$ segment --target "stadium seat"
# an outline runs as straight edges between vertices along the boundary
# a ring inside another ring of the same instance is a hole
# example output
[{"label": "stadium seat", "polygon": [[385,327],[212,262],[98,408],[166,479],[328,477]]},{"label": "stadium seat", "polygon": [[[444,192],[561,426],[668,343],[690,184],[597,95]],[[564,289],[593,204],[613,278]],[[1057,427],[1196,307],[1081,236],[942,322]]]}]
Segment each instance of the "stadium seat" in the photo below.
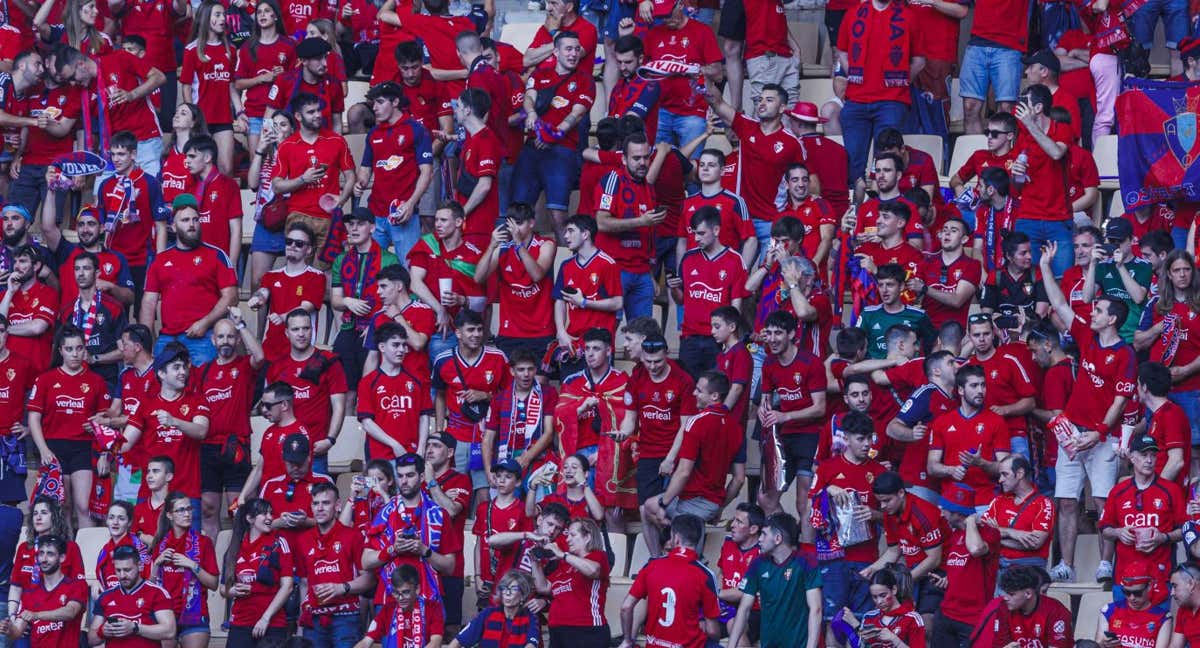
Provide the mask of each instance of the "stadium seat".
[{"label": "stadium seat", "polygon": [[628,536],[621,533],[608,533],[608,539],[613,551],[614,557],[614,561],[610,573],[610,577],[625,576],[627,572],[628,552]]},{"label": "stadium seat", "polygon": [[511,45],[519,51],[523,52],[527,50],[535,35],[542,25],[542,22],[509,22],[502,27],[500,41]]},{"label": "stadium seat", "polygon": [[1114,192],[1107,214],[1107,219],[1112,219],[1122,216],[1126,211],[1119,192]]},{"label": "stadium seat", "polygon": [[1114,190],[1119,188],[1118,179],[1118,135],[1106,135],[1099,138],[1094,142],[1093,153],[1100,179],[1100,190]]},{"label": "stadium seat", "polygon": [[[605,610],[605,616],[608,623],[611,637],[616,637],[622,634],[620,615],[620,610],[623,602],[631,587],[632,583],[626,581],[624,582],[611,582],[606,595]],[[643,607],[646,603],[642,602],[638,604]]]},{"label": "stadium seat", "polygon": [[1071,609],[1072,605],[1071,595],[1063,592],[1055,592],[1053,591],[1048,593],[1049,597],[1061,603],[1069,610]]},{"label": "stadium seat", "polygon": [[252,430],[251,439],[251,449],[252,463],[256,464],[261,462],[261,442],[266,429],[272,424],[261,416],[252,416],[250,421]]},{"label": "stadium seat", "polygon": [[228,636],[228,632],[222,628],[227,616],[227,601],[219,594],[219,585],[217,590],[209,591],[207,599],[210,619],[210,635],[211,639],[223,641]]},{"label": "stadium seat", "polygon": [[343,104],[348,108],[366,100],[366,95],[370,86],[369,82],[363,81],[349,81],[348,86],[348,91]]},{"label": "stadium seat", "polygon": [[723,134],[714,134],[706,140],[705,147],[718,149],[727,154],[732,151],[732,147],[727,136]]},{"label": "stadium seat", "polygon": [[249,250],[249,246],[253,233],[255,224],[256,202],[257,194],[254,190],[246,189],[242,189],[240,193],[242,216],[242,230],[243,254],[248,256]]},{"label": "stadium seat", "polygon": [[1074,628],[1074,636],[1076,640],[1083,639],[1094,639],[1102,608],[1113,601],[1112,591],[1101,591],[1086,594],[1082,596]]},{"label": "stadium seat", "polygon": [[964,116],[963,101],[960,95],[960,80],[956,77],[951,79],[950,92],[950,126],[951,132],[961,132]]},{"label": "stadium seat", "polygon": [[478,537],[473,534],[470,529],[466,529],[464,536],[463,550],[461,554],[461,558],[464,566],[464,577],[474,577],[476,574],[476,565],[475,556]]},{"label": "stadium seat", "polygon": [[943,140],[940,136],[932,135],[905,134],[904,137],[905,144],[915,149],[920,150],[930,155],[933,159],[933,163],[935,168],[939,174],[943,173],[944,159],[944,147]]},{"label": "stadium seat", "polygon": [[100,552],[110,537],[110,533],[106,527],[96,527],[84,528],[77,531],[75,540],[79,547],[83,559],[86,576],[92,578],[96,577],[96,564]]},{"label": "stadium seat", "polygon": [[607,89],[603,81],[598,79],[595,84],[595,98],[593,104],[590,109],[589,115],[591,127],[593,130],[599,121],[607,116],[609,98]]},{"label": "stadium seat", "polygon": [[341,432],[332,448],[328,451],[329,474],[338,475],[347,472],[360,472],[365,459],[365,434],[355,416],[347,416],[344,420]]},{"label": "stadium seat", "polygon": [[953,176],[967,161],[975,151],[986,149],[986,135],[978,134],[980,135],[961,135],[956,138],[954,145],[949,167],[946,170],[946,177]]},{"label": "stadium seat", "polygon": [[650,559],[650,555],[644,539],[639,537],[629,540],[634,544],[629,548],[630,560],[628,570],[628,574],[630,578],[635,577],[637,573],[646,563]]},{"label": "stadium seat", "polygon": [[703,541],[702,555],[709,568],[715,572],[716,570],[724,540],[727,534],[727,530],[723,528],[707,527]]},{"label": "stadium seat", "polygon": [[819,107],[826,101],[834,96],[831,78],[806,78],[801,80],[798,101],[804,101],[813,103]]},{"label": "stadium seat", "polygon": [[355,472],[344,472],[336,476],[335,480],[335,484],[338,490],[339,497],[343,502],[352,497],[352,484],[354,477],[363,473]]}]

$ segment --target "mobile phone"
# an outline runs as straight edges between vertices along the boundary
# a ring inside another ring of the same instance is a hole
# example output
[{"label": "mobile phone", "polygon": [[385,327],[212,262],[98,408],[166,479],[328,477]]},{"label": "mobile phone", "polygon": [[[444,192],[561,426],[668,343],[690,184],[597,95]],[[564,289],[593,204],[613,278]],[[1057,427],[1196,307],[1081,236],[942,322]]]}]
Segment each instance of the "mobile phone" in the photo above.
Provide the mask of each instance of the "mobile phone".
[{"label": "mobile phone", "polygon": [[317,168],[321,170],[321,171],[325,171],[329,168],[329,164],[327,163],[321,162],[323,163],[318,163]]},{"label": "mobile phone", "polygon": [[367,489],[371,489],[375,488],[376,484],[376,478],[368,476],[364,478],[364,484]]},{"label": "mobile phone", "polygon": [[561,292],[573,294],[578,293],[579,289],[572,286],[562,287]]},{"label": "mobile phone", "polygon": [[1108,639],[1112,640],[1116,640],[1118,639],[1118,635],[1110,631],[1105,631],[1104,634]]},{"label": "mobile phone", "polygon": [[1115,251],[1117,246],[1113,244],[1107,243],[1101,245],[1101,249],[1104,251],[1107,256],[1112,256]]}]

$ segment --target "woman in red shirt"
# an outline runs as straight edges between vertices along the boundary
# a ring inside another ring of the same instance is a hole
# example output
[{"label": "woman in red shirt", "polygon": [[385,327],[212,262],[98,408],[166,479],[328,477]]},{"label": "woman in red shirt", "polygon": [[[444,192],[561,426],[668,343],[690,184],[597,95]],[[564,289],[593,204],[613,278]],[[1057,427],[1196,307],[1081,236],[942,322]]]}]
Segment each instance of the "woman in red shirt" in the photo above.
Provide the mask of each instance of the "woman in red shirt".
[{"label": "woman in red shirt", "polygon": [[[72,539],[74,535],[64,511],[57,499],[46,495],[39,495],[34,500],[34,504],[27,518],[25,527],[32,530],[28,538],[17,546],[11,573],[7,607],[9,616],[16,614],[23,589],[32,587],[41,582],[41,576],[37,561],[37,540],[42,537],[53,536]],[[78,545],[72,540],[67,540],[67,551],[60,568],[64,576],[71,578],[84,578],[85,572],[82,556]]]},{"label": "woman in red shirt", "polygon": [[52,44],[60,42],[66,43],[93,58],[114,51],[111,39],[96,26],[100,19],[97,5],[94,0],[67,0],[61,15],[63,24],[50,24],[49,19],[52,8],[58,3],[51,1],[44,2],[34,17],[34,25],[39,37],[44,43]]},{"label": "woman in red shirt", "polygon": [[[244,107],[248,122],[248,150],[257,151],[270,89],[276,77],[295,66],[294,41],[284,34],[281,8],[275,0],[260,0],[256,5],[252,36],[239,49],[234,85],[237,92],[246,91]],[[252,173],[249,178],[255,177]]]},{"label": "woman in red shirt", "polygon": [[210,132],[218,147],[217,166],[221,173],[228,175],[233,172],[234,128],[244,133],[247,129],[240,92],[233,86],[234,53],[226,34],[225,8],[218,3],[207,2],[200,7],[195,18],[193,40],[184,49],[182,69],[180,75],[183,102],[197,104],[205,116]]},{"label": "woman in red shirt", "polygon": [[191,528],[193,512],[190,499],[182,493],[174,492],[167,496],[159,522],[158,530],[152,543],[154,559],[150,577],[171,594],[176,621],[178,644],[183,648],[206,648],[210,637],[209,614],[207,603],[208,591],[217,589],[219,582],[218,569],[212,540]]},{"label": "woman in red shirt", "polygon": [[106,519],[106,525],[110,533],[110,538],[101,550],[97,557],[95,572],[98,582],[98,589],[94,589],[93,595],[98,596],[99,592],[118,586],[118,581],[112,559],[114,553],[117,548],[127,545],[134,547],[141,558],[143,577],[147,577],[149,573],[150,559],[149,550],[142,541],[130,532],[134,515],[134,507],[126,501],[116,500],[109,506]]},{"label": "woman in red shirt", "polygon": [[248,188],[256,192],[255,211],[255,226],[251,242],[251,258],[250,265],[252,290],[257,290],[261,285],[263,276],[273,268],[276,260],[285,250],[285,231],[271,232],[261,226],[263,208],[274,199],[275,195],[272,184],[277,164],[276,154],[279,143],[290,137],[295,129],[292,119],[286,112],[276,112],[265,124],[261,124],[261,138],[257,139],[258,145],[254,148],[247,177]]},{"label": "woman in red shirt", "polygon": [[548,542],[543,546],[552,554],[550,571],[540,560],[532,560],[532,569],[538,594],[554,598],[548,621],[550,633],[550,648],[607,648],[611,636],[604,614],[610,567],[599,526],[590,518],[578,518],[571,521],[566,533],[568,549],[565,553],[555,542]]},{"label": "woman in red shirt", "polygon": [[171,204],[176,196],[183,193],[191,193],[193,181],[184,163],[185,157],[183,150],[187,143],[193,136],[209,135],[205,118],[199,107],[193,103],[180,103],[177,107],[172,119],[173,143],[162,166],[160,183],[164,203]]},{"label": "woman in red shirt", "polygon": [[[869,591],[877,608],[865,615],[858,629],[859,635],[871,648],[926,648],[925,630],[921,616],[914,609],[911,597],[911,578],[906,569],[882,569],[872,575]],[[843,610],[844,618],[849,611]],[[854,624],[847,618],[848,623]]]},{"label": "woman in red shirt", "polygon": [[586,481],[591,467],[587,458],[580,454],[569,455],[562,463],[561,481],[556,491],[539,499],[539,495],[543,493],[541,486],[552,488],[554,473],[543,469],[535,476],[531,476],[526,501],[526,513],[531,519],[538,514],[538,506],[550,502],[561,503],[569,512],[572,519],[582,517],[590,518],[598,522],[603,519],[603,508]]},{"label": "woman in red shirt", "polygon": [[287,541],[272,529],[272,509],[267,501],[255,498],[247,501],[237,512],[232,541],[224,560],[225,580],[221,588],[221,595],[232,601],[229,632],[226,644],[228,648],[253,648],[261,642],[283,642],[287,637],[286,617],[283,609],[293,587],[293,557]]}]

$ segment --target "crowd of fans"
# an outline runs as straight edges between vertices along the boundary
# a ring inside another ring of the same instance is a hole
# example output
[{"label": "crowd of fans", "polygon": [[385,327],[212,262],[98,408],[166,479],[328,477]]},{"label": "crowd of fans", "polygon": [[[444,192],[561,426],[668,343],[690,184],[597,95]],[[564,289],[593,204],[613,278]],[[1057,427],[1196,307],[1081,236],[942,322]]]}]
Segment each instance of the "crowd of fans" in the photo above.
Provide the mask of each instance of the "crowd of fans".
[{"label": "crowd of fans", "polygon": [[[545,22],[524,51],[500,40],[496,3],[383,1],[13,0],[0,4],[0,221],[0,579],[7,590],[0,645],[206,647],[217,630],[228,646],[527,648],[687,647],[1060,648],[1074,644],[1072,611],[1046,593],[1056,583],[1097,583],[1113,592],[1092,638],[1099,648],[1200,646],[1200,453],[1200,277],[1194,256],[1197,205],[1168,202],[1106,219],[1091,145],[1120,128],[1113,109],[1125,75],[1141,75],[1160,19],[1175,81],[1200,82],[1200,43],[1183,0],[1116,3],[1013,0],[827,0],[823,14],[832,50],[832,97],[801,102],[802,55],[782,0],[544,0]],[[960,168],[942,169],[905,134],[939,135],[949,151],[951,87],[963,100],[962,132],[987,138]],[[362,459],[363,470],[337,482],[330,474],[333,449]],[[90,566],[77,540],[99,525],[110,534]],[[1097,542],[1098,565],[1084,569],[1082,542]],[[729,527],[720,550],[704,542],[716,524]],[[367,80],[365,100],[350,102],[349,83]],[[645,550],[613,550],[622,533]]]}]

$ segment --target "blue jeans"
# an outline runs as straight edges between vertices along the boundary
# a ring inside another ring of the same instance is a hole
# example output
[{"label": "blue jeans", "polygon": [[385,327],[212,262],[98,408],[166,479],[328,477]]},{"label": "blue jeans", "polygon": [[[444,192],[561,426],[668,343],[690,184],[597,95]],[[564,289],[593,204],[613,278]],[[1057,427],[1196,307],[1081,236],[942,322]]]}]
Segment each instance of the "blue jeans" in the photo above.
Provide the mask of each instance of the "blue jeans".
[{"label": "blue jeans", "polygon": [[872,141],[879,132],[889,127],[903,130],[908,120],[909,106],[897,101],[881,101],[870,103],[862,103],[846,101],[841,112],[841,121],[843,128],[844,145],[847,151],[849,164],[849,176],[851,184],[864,177],[865,170]]},{"label": "blue jeans", "polygon": [[771,231],[773,223],[770,221],[753,218],[752,222],[758,244],[758,251],[757,262],[762,264],[768,249],[771,238]]},{"label": "blue jeans", "polygon": [[508,207],[511,201],[511,185],[514,168],[514,165],[502,161],[499,171],[498,178],[498,194],[499,220],[503,221]]},{"label": "blue jeans", "polygon": [[822,612],[823,618],[827,621],[840,614],[843,608],[848,608],[858,617],[873,609],[869,588],[869,582],[858,573],[870,563],[841,560],[819,562],[819,569],[822,580],[823,608]]},{"label": "blue jeans", "polygon": [[160,335],[155,343],[154,352],[156,357],[168,343],[173,341],[181,343],[187,348],[192,366],[199,366],[213,360],[216,355],[216,350],[209,335],[199,338],[190,338],[183,334],[176,335]]},{"label": "blue jeans", "polygon": [[569,206],[570,194],[578,180],[580,157],[577,151],[556,144],[540,150],[531,144],[526,144],[520,153],[514,173],[510,200],[535,205],[543,189],[546,193],[546,209],[566,212]]},{"label": "blue jeans", "polygon": [[430,363],[432,364],[441,353],[456,348],[458,344],[457,336],[452,329],[444,340],[441,333],[435,329],[427,343],[427,349],[429,353]]},{"label": "blue jeans", "polygon": [[285,250],[286,244],[285,238],[287,234],[283,231],[275,232],[271,232],[266,229],[259,223],[255,223],[254,229],[251,242],[251,252],[261,252],[278,255],[283,254]]},{"label": "blue jeans", "polygon": [[359,619],[358,614],[343,614],[327,617],[331,620],[328,626],[318,622],[309,627],[305,627],[304,635],[313,642],[314,648],[352,648],[360,637]]},{"label": "blue jeans", "polygon": [[1188,35],[1188,2],[1184,0],[1149,0],[1131,16],[1133,38],[1145,48],[1150,49],[1154,41],[1157,22],[1161,17],[1164,26],[1166,48],[1175,49],[1180,41]]},{"label": "blue jeans", "polygon": [[391,247],[401,263],[406,263],[407,254],[419,240],[421,235],[421,229],[420,218],[414,213],[405,223],[397,225],[391,223],[387,217],[376,216],[376,226],[374,230],[373,237],[380,246],[385,249]]},{"label": "blue jeans", "polygon": [[1031,459],[1030,447],[1028,439],[1025,437],[1019,437],[1013,436],[1010,441],[1011,450],[1012,454],[1019,454],[1027,459]]},{"label": "blue jeans", "polygon": [[1061,277],[1064,271],[1074,263],[1074,257],[1072,235],[1072,221],[1068,219],[1063,221],[1049,221],[1029,219],[1017,219],[1015,226],[1015,231],[1025,233],[1030,239],[1034,266],[1040,263],[1041,247],[1050,241],[1054,241],[1058,243],[1057,253],[1051,263],[1053,272],[1056,278]]},{"label": "blue jeans", "polygon": [[1169,393],[1168,398],[1183,409],[1189,422],[1191,433],[1191,442],[1193,446],[1200,445],[1200,390],[1196,391],[1187,391],[1173,392]]},{"label": "blue jeans", "polygon": [[984,101],[988,95],[989,85],[994,91],[997,102],[1014,102],[1018,97],[1024,67],[1021,61],[1021,52],[1009,48],[974,45],[968,45],[964,54],[960,72],[960,97]]},{"label": "blue jeans", "polygon": [[201,498],[189,498],[192,509],[192,516],[191,529],[198,532],[202,531],[202,515]]},{"label": "blue jeans", "polygon": [[653,310],[654,285],[649,273],[635,273],[622,270],[621,274],[624,302],[623,310],[626,323],[635,317],[652,316]]},{"label": "blue jeans", "polygon": [[1171,231],[1172,238],[1175,248],[1186,250],[1188,238],[1189,227],[1174,227]]},{"label": "blue jeans", "polygon": [[[659,119],[656,137],[656,142],[666,142],[678,146],[682,146],[703,134],[708,126],[704,117],[698,116],[677,115],[665,109],[659,109]],[[692,159],[698,159],[704,146],[698,146],[692,155]]]},{"label": "blue jeans", "polygon": [[139,141],[137,146],[136,159],[137,165],[146,173],[159,177],[161,173],[161,161],[164,148],[162,137],[157,137]]}]

